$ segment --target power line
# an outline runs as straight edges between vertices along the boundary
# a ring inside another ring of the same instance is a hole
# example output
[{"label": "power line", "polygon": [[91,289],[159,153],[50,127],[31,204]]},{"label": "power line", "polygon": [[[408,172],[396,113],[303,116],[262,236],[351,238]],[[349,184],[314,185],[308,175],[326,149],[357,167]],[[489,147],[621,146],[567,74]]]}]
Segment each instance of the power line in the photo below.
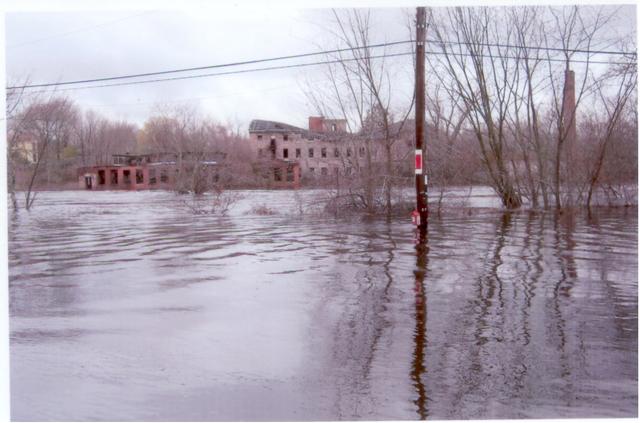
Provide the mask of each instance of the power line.
[{"label": "power line", "polygon": [[41,88],[45,87],[88,83],[144,77],[204,70],[253,64],[298,58],[337,53],[356,50],[370,48],[375,48],[410,43],[411,40],[375,44],[373,45],[353,47],[331,50],[322,51],[260,59],[242,61],[223,64],[211,65],[153,72],[117,76],[82,80],[68,81],[52,83],[34,84],[21,86],[7,87],[7,89]]},{"label": "power line", "polygon": [[[244,69],[221,72],[165,78],[160,78],[138,81],[133,81],[116,83],[64,88],[55,92],[61,92],[78,90],[122,86],[138,85],[161,82],[203,78],[265,71],[297,68],[340,63],[358,60],[387,58],[413,55],[413,52],[396,53],[334,60],[265,67],[259,68]],[[524,57],[499,55],[474,55],[466,53],[445,52],[437,51],[427,51],[426,54],[431,55],[446,55],[466,57],[479,57],[493,59],[513,59],[520,60]],[[570,63],[609,64],[613,64],[624,65],[629,63],[621,62],[612,62],[588,60],[582,60],[570,59]],[[566,59],[540,58],[530,58],[534,60],[553,62],[566,63]],[[33,94],[47,92],[47,90],[30,91],[28,94]]]},{"label": "power line", "polygon": [[[260,59],[250,60],[221,64],[161,71],[90,79],[26,85],[6,87],[6,89],[19,89],[40,88],[119,80],[171,74],[238,66],[307,57],[339,53],[343,52],[413,43],[413,40],[400,41],[381,43],[364,46],[359,46],[337,49]],[[477,44],[490,47],[520,48],[525,49],[555,51],[566,51],[559,48],[547,47],[523,46],[505,44],[479,43]],[[570,51],[578,53],[621,55],[635,55],[635,53],[620,51],[598,50],[587,50],[578,49]],[[207,74],[173,78],[139,81],[139,83],[156,82],[164,80],[176,80],[218,75],[219,74]],[[427,40],[432,43],[443,44],[470,45],[464,42]],[[133,85],[134,82],[120,84],[109,84],[93,86],[94,87]],[[331,62],[319,62],[311,64],[302,64],[299,66],[309,66],[314,64],[335,63]],[[277,69],[281,67],[270,67],[257,70],[267,70]],[[289,65],[281,68],[295,67],[297,65]],[[429,54],[438,54],[438,52],[429,52]],[[578,63],[581,61],[573,60],[571,61]],[[464,55],[459,52],[455,55]],[[598,63],[593,60],[589,63]],[[221,76],[229,73],[220,73]],[[343,59],[342,61],[355,59]],[[240,74],[244,71],[236,71]]]},{"label": "power line", "polygon": [[427,42],[438,44],[471,45],[475,45],[488,47],[509,48],[513,48],[527,50],[539,50],[561,52],[592,54],[597,55],[612,55],[635,56],[636,52],[615,51],[607,50],[568,49],[556,47],[550,47],[507,44],[495,43],[477,43],[473,42],[465,43],[465,42],[441,40],[427,39]]}]

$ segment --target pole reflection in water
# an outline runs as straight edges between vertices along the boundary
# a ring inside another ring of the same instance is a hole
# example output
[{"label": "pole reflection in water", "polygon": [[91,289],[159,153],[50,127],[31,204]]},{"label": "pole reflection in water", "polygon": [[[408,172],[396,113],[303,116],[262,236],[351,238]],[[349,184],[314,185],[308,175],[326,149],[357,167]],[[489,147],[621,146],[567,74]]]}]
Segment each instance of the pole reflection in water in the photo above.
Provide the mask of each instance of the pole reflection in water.
[{"label": "pole reflection in water", "polygon": [[417,234],[416,241],[416,268],[414,269],[415,281],[414,291],[415,293],[415,313],[414,348],[411,377],[418,396],[414,403],[416,404],[418,414],[421,420],[425,420],[428,416],[427,403],[427,394],[422,379],[423,374],[425,373],[424,354],[426,343],[426,322],[427,316],[425,291],[424,282],[427,268],[429,247],[426,227],[424,230],[416,229]]}]

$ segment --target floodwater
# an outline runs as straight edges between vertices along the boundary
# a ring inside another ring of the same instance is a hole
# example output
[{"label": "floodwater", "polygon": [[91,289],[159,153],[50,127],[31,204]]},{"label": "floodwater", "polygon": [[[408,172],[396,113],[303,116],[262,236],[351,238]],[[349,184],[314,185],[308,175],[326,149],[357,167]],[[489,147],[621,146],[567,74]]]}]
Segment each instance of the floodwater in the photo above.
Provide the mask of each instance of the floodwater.
[{"label": "floodwater", "polygon": [[[9,216],[11,411],[13,420],[337,420],[589,417],[637,417],[637,298],[637,208],[600,209],[591,216],[525,212],[507,213],[479,207],[431,218],[427,244],[417,248],[409,218],[370,220],[300,215],[291,191],[248,191],[227,217],[196,215],[179,206],[179,199],[169,192],[41,192],[34,210]],[[269,204],[278,214],[266,216],[247,214],[253,203]]]}]

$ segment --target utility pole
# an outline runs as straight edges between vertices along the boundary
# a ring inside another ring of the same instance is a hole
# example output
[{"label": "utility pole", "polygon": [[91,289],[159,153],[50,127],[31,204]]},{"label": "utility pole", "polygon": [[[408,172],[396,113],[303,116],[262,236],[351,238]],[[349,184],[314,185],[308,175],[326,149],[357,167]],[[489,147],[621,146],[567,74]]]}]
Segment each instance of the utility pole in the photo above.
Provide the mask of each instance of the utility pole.
[{"label": "utility pole", "polygon": [[428,181],[426,172],[424,170],[425,166],[423,141],[425,138],[425,44],[426,22],[426,11],[425,7],[417,7],[416,30],[416,57],[415,90],[416,94],[415,109],[416,138],[415,163],[416,187],[417,211],[417,225],[422,233],[426,231],[428,215],[427,190]]}]

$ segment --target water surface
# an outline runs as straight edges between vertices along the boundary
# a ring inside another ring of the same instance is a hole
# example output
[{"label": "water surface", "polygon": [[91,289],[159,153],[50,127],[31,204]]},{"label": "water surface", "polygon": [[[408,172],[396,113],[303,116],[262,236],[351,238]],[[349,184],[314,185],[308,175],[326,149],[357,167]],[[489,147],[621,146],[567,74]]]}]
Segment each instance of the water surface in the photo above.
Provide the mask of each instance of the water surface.
[{"label": "water surface", "polygon": [[[601,209],[592,216],[528,212],[506,213],[480,208],[431,218],[426,246],[417,246],[408,217],[390,221],[298,215],[300,201],[289,191],[249,191],[227,217],[192,214],[174,194],[163,192],[68,192],[42,193],[34,210],[9,216],[11,411],[13,420],[337,420],[586,417],[636,417],[637,411],[637,209]],[[268,204],[279,213],[267,217],[246,214],[253,204]]]}]

